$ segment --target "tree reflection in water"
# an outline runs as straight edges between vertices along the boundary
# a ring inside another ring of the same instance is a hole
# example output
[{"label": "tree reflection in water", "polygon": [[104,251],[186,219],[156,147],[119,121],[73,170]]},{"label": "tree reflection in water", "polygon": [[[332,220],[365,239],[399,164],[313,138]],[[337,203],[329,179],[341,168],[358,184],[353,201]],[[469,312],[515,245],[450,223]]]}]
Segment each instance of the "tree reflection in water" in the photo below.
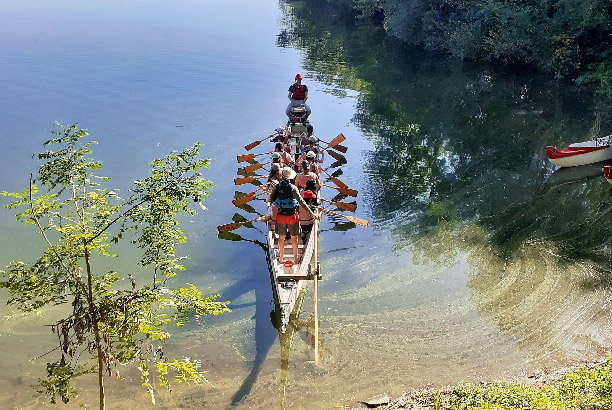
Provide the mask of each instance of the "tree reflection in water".
[{"label": "tree reflection in water", "polygon": [[[313,78],[328,85],[330,92],[340,96],[345,88],[358,91],[357,112],[352,120],[375,147],[367,154],[364,172],[366,200],[375,228],[390,228],[396,248],[413,249],[413,263],[452,266],[465,257],[471,265],[468,286],[473,289],[479,309],[494,317],[500,326],[526,345],[541,347],[540,357],[554,356],[554,350],[575,342],[583,331],[597,341],[597,326],[604,325],[610,282],[612,219],[612,189],[602,176],[600,164],[569,171],[555,171],[545,156],[545,145],[561,146],[611,133],[610,109],[586,91],[520,69],[510,72],[443,58],[401,44],[374,27],[355,27],[352,21],[343,20],[335,10],[317,2],[289,2],[277,42],[280,47],[296,47],[305,53],[304,66]],[[572,336],[563,341],[563,328],[573,326]],[[575,321],[584,321],[584,330]]]}]

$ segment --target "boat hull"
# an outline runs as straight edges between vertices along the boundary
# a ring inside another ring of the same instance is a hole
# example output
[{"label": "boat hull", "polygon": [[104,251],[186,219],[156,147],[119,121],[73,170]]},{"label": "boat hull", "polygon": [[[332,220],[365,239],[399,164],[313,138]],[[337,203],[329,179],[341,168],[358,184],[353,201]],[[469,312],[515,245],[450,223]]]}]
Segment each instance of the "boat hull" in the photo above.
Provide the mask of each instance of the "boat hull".
[{"label": "boat hull", "polygon": [[[299,238],[298,255],[301,259],[301,263],[292,266],[288,268],[278,262],[278,240],[274,232],[274,223],[268,222],[267,240],[268,246],[268,252],[267,259],[269,267],[276,308],[280,314],[280,329],[283,334],[286,330],[290,317],[296,306],[296,302],[302,290],[305,281],[311,279],[313,270],[311,263],[315,249],[312,233],[309,237],[305,245]],[[286,239],[284,255],[292,257],[292,251],[290,241]]]},{"label": "boat hull", "polygon": [[604,161],[612,159],[612,148],[609,137],[603,137],[589,141],[572,144],[566,148],[562,149],[557,149],[551,145],[546,148],[547,157],[552,164],[562,167],[572,167],[590,164]]}]

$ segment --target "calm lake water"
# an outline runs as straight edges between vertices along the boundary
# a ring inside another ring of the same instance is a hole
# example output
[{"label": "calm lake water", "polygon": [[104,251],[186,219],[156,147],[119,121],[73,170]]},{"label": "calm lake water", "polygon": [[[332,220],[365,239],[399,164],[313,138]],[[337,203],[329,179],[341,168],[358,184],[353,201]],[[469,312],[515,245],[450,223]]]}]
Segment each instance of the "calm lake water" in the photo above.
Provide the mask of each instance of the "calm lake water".
[{"label": "calm lake water", "polygon": [[[146,171],[149,160],[202,141],[202,155],[213,159],[207,177],[216,184],[203,212],[183,223],[190,242],[179,250],[190,257],[182,279],[232,302],[233,312],[177,332],[168,349],[175,355],[201,359],[211,385],[198,388],[177,385],[171,394],[160,389],[156,407],[327,408],[384,393],[399,395],[404,389],[523,376],[597,358],[607,352],[612,339],[609,280],[612,188],[601,175],[601,164],[558,172],[545,158],[544,146],[568,144],[610,131],[600,127],[598,108],[580,90],[527,73],[510,73],[442,58],[401,46],[372,28],[355,29],[322,5],[308,8],[301,3],[227,1],[26,1],[0,3],[0,94],[1,141],[0,190],[23,190],[36,166],[30,155],[50,138],[53,122],[78,123],[99,143],[94,150],[114,184],[124,190]],[[368,230],[326,219],[322,223],[321,262],[324,279],[319,288],[321,363],[315,367],[311,351],[312,293],[309,287],[289,337],[280,338],[271,321],[272,295],[263,249],[254,242],[264,240],[260,229],[240,228],[241,241],[219,240],[215,226],[230,222],[236,210],[230,203],[235,193],[236,155],[244,153],[243,146],[266,135],[284,123],[287,89],[297,71],[305,75],[315,134],[327,141],[343,132],[348,150],[340,179],[359,191],[357,216],[373,221]],[[13,408],[40,408],[30,386],[44,374],[45,359],[33,359],[54,346],[54,337],[42,327],[59,315],[57,309],[47,309],[39,315],[18,315],[0,322],[0,397]],[[34,232],[17,225],[10,210],[0,211],[0,265],[13,260],[31,261],[44,246]],[[109,381],[109,408],[148,408],[149,401],[136,372],[125,369],[124,380]],[[97,404],[95,377],[82,379],[81,394],[67,408]],[[124,247],[110,267],[128,273],[137,255]]]}]

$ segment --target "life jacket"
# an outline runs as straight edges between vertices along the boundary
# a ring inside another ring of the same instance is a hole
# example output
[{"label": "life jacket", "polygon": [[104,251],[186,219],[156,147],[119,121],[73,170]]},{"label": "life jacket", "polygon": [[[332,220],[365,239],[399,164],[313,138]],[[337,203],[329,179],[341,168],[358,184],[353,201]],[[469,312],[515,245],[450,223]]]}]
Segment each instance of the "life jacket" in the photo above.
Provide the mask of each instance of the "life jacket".
[{"label": "life jacket", "polygon": [[296,200],[292,196],[292,188],[290,182],[282,181],[274,187],[275,191],[276,197],[274,205],[277,208],[280,215],[291,215],[295,214],[298,204]]},{"label": "life jacket", "polygon": [[305,98],[304,84],[299,84],[299,86],[296,82],[293,86],[292,98],[296,100],[304,100]]}]

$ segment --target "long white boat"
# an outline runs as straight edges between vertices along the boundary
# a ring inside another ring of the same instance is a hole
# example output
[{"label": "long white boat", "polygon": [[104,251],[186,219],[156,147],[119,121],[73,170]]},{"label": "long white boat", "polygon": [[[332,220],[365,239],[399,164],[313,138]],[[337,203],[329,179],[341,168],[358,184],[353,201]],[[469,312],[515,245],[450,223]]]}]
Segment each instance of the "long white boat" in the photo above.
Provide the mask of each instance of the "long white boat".
[{"label": "long white boat", "polygon": [[[315,221],[314,227],[307,238],[307,242],[303,243],[301,235],[298,235],[298,259],[301,263],[295,263],[288,261],[282,264],[278,262],[278,245],[279,239],[275,232],[275,226],[273,221],[267,221],[267,236],[268,252],[267,259],[271,277],[275,302],[281,320],[280,331],[285,333],[291,315],[296,307],[296,303],[306,280],[313,280],[315,275],[320,279],[320,271],[316,254],[318,250],[318,221]],[[306,127],[309,123],[305,115],[305,109],[301,107],[296,107],[291,110],[291,116],[287,124],[293,136],[297,136],[306,131]],[[284,251],[285,259],[293,254],[292,246],[290,240],[284,240]],[[292,153],[299,153],[296,137],[289,139],[289,144]]]}]

